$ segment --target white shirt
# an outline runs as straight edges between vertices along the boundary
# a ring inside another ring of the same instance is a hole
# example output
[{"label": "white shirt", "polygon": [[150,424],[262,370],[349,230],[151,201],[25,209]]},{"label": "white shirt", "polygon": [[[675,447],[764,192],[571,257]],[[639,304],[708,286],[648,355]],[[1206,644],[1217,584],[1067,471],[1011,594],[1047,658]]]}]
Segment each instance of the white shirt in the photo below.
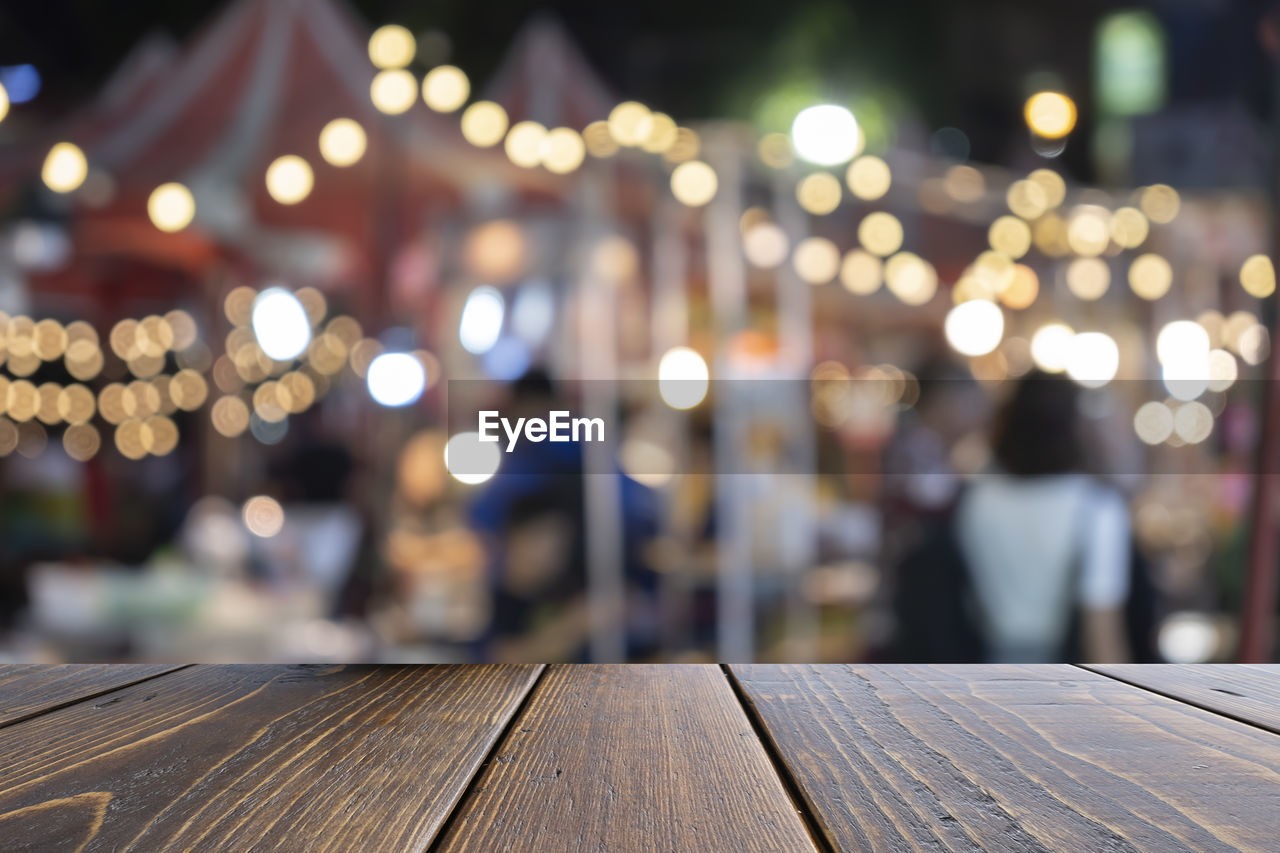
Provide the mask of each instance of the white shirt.
[{"label": "white shirt", "polygon": [[[1022,479],[993,473],[979,477],[963,497],[957,513],[957,537],[985,618],[994,660],[1051,660],[1059,654],[1075,604],[1094,610],[1121,606],[1128,595],[1130,551],[1129,515],[1122,496],[1079,473]],[[1077,575],[1074,591],[1067,589],[1074,571]]]}]

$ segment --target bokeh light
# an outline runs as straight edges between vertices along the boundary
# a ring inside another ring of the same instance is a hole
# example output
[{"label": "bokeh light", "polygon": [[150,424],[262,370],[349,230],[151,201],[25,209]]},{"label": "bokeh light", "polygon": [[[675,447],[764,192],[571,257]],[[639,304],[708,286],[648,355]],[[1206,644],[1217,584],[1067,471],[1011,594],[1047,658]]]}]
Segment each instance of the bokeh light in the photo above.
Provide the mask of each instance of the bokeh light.
[{"label": "bokeh light", "polygon": [[311,168],[307,161],[296,155],[284,155],[273,161],[268,167],[265,177],[268,192],[272,198],[280,204],[289,205],[300,203],[310,194],[314,181],[314,176]]},{"label": "bokeh light", "polygon": [[891,171],[887,163],[882,159],[873,155],[866,155],[857,158],[850,165],[846,174],[846,182],[850,190],[856,197],[865,201],[873,201],[881,198],[888,192],[892,181]]},{"label": "bokeh light", "polygon": [[492,101],[478,101],[465,108],[460,123],[461,131],[465,139],[473,145],[484,148],[491,147],[502,141],[508,130],[509,120],[505,109],[500,105]]},{"label": "bokeh light", "polygon": [[1043,371],[1051,373],[1060,373],[1066,369],[1069,346],[1076,333],[1071,327],[1059,322],[1052,322],[1040,327],[1033,335],[1031,341],[1031,355],[1036,366]]},{"label": "bokeh light", "polygon": [[523,168],[533,168],[539,165],[542,159],[543,145],[547,135],[547,129],[536,121],[521,121],[511,127],[507,133],[504,145],[505,151],[512,163]]},{"label": "bokeh light", "polygon": [[69,193],[79,188],[84,182],[88,174],[88,163],[83,151],[72,142],[59,142],[52,146],[44,161],[42,169],[42,180],[48,188],[58,193]]},{"label": "bokeh light", "polygon": [[883,263],[880,258],[862,249],[853,249],[845,254],[840,270],[840,279],[844,288],[853,294],[864,295],[873,293],[881,287],[883,280]]},{"label": "bokeh light", "polygon": [[172,182],[163,184],[155,189],[149,197],[147,207],[149,218],[159,230],[171,233],[181,231],[192,222],[196,209],[195,201],[191,191],[181,183]]},{"label": "bokeh light", "polygon": [[413,61],[416,51],[416,40],[410,31],[401,25],[389,24],[380,27],[371,35],[368,45],[368,54],[371,61],[376,67],[384,69],[398,69],[408,65]]},{"label": "bokeh light", "polygon": [[958,353],[968,356],[981,356],[991,352],[999,346],[1004,330],[1004,316],[1000,308],[991,302],[979,298],[954,306],[947,314],[944,324],[944,333],[947,341]]},{"label": "bokeh light", "polygon": [[380,71],[373,79],[370,85],[370,98],[376,109],[385,114],[392,115],[402,114],[411,108],[416,101],[418,90],[414,76],[408,71],[401,69]]},{"label": "bokeh light", "polygon": [[420,398],[426,387],[426,375],[422,363],[412,355],[405,353],[383,353],[374,358],[367,371],[366,382],[371,397],[381,405],[389,407],[401,407],[414,403]]},{"label": "bokeh light", "polygon": [[251,319],[253,331],[258,344],[267,357],[277,361],[290,361],[305,353],[311,339],[311,324],[303,306],[294,294],[281,287],[271,287],[258,294],[253,304]]},{"label": "bokeh light", "polygon": [[1251,296],[1258,298],[1266,298],[1276,291],[1276,278],[1274,266],[1271,260],[1267,255],[1255,254],[1246,259],[1241,266],[1239,277],[1243,289]]},{"label": "bokeh light", "polygon": [[1095,388],[1104,386],[1115,377],[1119,366],[1119,349],[1114,339],[1103,332],[1083,332],[1071,337],[1066,348],[1065,368],[1068,376],[1084,387]]},{"label": "bokeh light", "polygon": [[785,262],[790,250],[789,240],[783,229],[771,222],[760,222],[747,229],[743,237],[744,254],[752,265],[764,269],[773,269]]},{"label": "bokeh light", "polygon": [[319,135],[319,149],[324,160],[330,164],[339,167],[351,166],[362,158],[367,148],[367,138],[363,128],[356,120],[344,117],[334,119],[326,124]]},{"label": "bokeh light", "polygon": [[703,206],[712,200],[718,188],[718,179],[713,169],[702,161],[688,161],[677,166],[672,173],[670,183],[673,194],[681,203],[691,207]]},{"label": "bokeh light", "polygon": [[860,138],[859,127],[853,114],[847,109],[838,105],[824,104],[805,108],[794,119],[791,130],[791,139],[794,150],[801,158],[818,165],[831,166],[842,164],[852,159],[858,153]]},{"label": "bokeh light", "polygon": [[796,197],[801,208],[812,215],[826,215],[837,209],[841,201],[842,191],[839,180],[828,172],[818,172],[805,177],[797,184]]},{"label": "bokeh light", "polygon": [[841,256],[838,248],[832,241],[821,237],[808,237],[796,244],[792,259],[793,266],[797,274],[802,280],[815,285],[824,284],[833,280],[841,269]]},{"label": "bokeh light", "polygon": [[283,507],[274,498],[263,495],[259,495],[250,498],[242,505],[242,518],[246,528],[256,536],[264,538],[274,537],[282,530],[285,519]]},{"label": "bokeh light", "polygon": [[464,349],[473,354],[480,355],[489,351],[497,341],[501,333],[505,310],[503,296],[496,288],[486,285],[475,288],[468,296],[461,313],[459,324],[459,340]]},{"label": "bokeh light", "polygon": [[1077,118],[1077,110],[1074,101],[1061,92],[1043,91],[1030,96],[1024,106],[1024,117],[1027,125],[1036,135],[1048,139],[1059,139],[1065,137],[1074,129]]},{"label": "bokeh light", "polygon": [[698,352],[688,347],[679,346],[669,349],[660,359],[658,371],[659,393],[665,403],[672,408],[684,410],[697,406],[706,396],[709,386],[709,370],[706,362]]},{"label": "bokeh light", "polygon": [[432,69],[423,79],[421,89],[424,102],[433,110],[443,113],[452,113],[464,105],[470,93],[470,82],[466,74],[460,69],[451,65],[443,65]]},{"label": "bokeh light", "polygon": [[868,214],[858,226],[858,239],[863,248],[876,255],[883,257],[893,254],[901,248],[904,236],[902,225],[896,217],[887,212],[879,211]]},{"label": "bokeh light", "polygon": [[477,485],[486,482],[498,472],[501,462],[501,450],[497,441],[481,441],[479,433],[474,431],[456,433],[446,443],[443,452],[444,464],[450,475],[459,482],[466,485]]},{"label": "bokeh light", "polygon": [[1134,293],[1145,300],[1156,300],[1168,293],[1173,281],[1172,267],[1166,259],[1156,254],[1148,253],[1136,257],[1128,270],[1128,281]]}]

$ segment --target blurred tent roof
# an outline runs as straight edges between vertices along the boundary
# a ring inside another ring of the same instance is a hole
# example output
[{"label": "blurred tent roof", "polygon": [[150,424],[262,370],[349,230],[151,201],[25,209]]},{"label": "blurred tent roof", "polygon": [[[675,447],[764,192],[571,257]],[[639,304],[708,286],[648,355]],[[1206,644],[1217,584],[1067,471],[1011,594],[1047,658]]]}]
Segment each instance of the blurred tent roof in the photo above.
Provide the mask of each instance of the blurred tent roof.
[{"label": "blurred tent roof", "polygon": [[[500,149],[477,149],[462,139],[456,115],[435,114],[418,99],[408,112],[392,117],[375,110],[368,89],[375,73],[366,52],[369,28],[338,0],[235,0],[178,52],[159,36],[148,36],[131,52],[94,101],[59,129],[57,138],[73,141],[84,150],[93,170],[109,177],[111,200],[95,209],[83,204],[73,230],[80,252],[135,256],[169,267],[198,268],[220,247],[242,252],[270,272],[299,264],[299,277],[365,280],[380,277],[381,259],[418,233],[432,212],[462,207],[472,189],[497,183],[521,194],[557,198],[564,183],[539,170],[523,170],[510,163]],[[146,200],[156,185],[177,180],[189,186],[197,202],[196,225],[175,236],[159,232],[146,219]],[[316,177],[311,195],[295,206],[278,205],[267,193],[264,178],[267,165],[283,154],[299,154],[311,164]],[[352,167],[336,168],[319,157],[318,136],[325,124],[337,117],[355,118],[369,137],[366,155]],[[25,178],[32,181],[51,139],[45,138],[26,158]]]},{"label": "blurred tent roof", "polygon": [[514,120],[534,120],[548,127],[565,126],[581,129],[591,122],[606,117],[619,99],[607,87],[579,49],[563,25],[550,14],[540,14],[531,19],[520,31],[486,91],[487,97],[501,104]]}]

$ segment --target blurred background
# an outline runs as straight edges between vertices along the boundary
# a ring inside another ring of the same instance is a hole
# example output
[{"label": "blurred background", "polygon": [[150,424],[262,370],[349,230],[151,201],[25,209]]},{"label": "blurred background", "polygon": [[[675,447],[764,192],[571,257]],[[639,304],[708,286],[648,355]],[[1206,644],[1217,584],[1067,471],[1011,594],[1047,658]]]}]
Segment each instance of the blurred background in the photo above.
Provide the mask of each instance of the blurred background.
[{"label": "blurred background", "polygon": [[[184,3],[21,3],[0,8],[0,657],[8,660],[439,661],[1275,660],[1280,388],[1272,381],[1280,70],[1280,7],[1263,1],[841,3],[590,3],[201,0]],[[608,441],[523,445],[509,454],[475,441],[477,409],[531,417],[555,407],[604,419]]]}]

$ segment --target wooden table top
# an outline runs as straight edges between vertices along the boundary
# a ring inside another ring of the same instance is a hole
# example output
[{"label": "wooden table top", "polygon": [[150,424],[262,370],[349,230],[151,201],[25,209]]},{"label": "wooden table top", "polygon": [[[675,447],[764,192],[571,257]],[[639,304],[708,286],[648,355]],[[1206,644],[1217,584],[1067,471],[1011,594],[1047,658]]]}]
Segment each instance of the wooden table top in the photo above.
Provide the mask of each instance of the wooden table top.
[{"label": "wooden table top", "polygon": [[1280,666],[901,666],[256,666],[0,666],[0,851],[110,850],[489,851],[1115,850],[1274,851],[1280,849]]}]

